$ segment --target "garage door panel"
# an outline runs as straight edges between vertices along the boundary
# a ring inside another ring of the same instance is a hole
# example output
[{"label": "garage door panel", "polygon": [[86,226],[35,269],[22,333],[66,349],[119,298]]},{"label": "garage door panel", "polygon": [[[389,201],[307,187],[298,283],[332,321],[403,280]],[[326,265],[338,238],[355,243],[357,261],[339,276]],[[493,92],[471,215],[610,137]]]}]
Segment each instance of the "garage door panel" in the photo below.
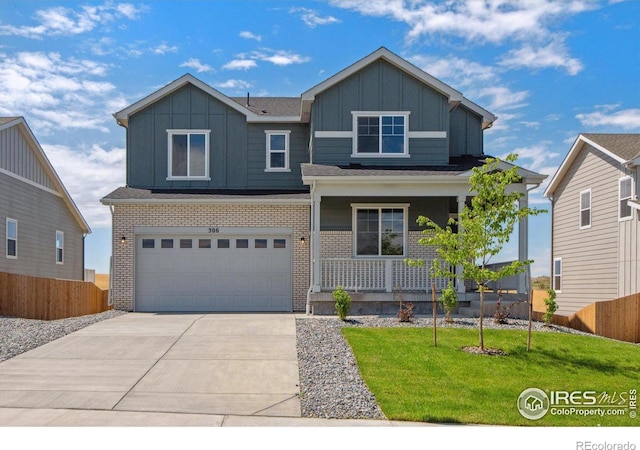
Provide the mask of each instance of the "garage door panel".
[{"label": "garage door panel", "polygon": [[[136,310],[141,311],[291,311],[291,260],[290,237],[276,236],[204,238],[196,236],[140,236],[136,241]],[[162,248],[163,239],[166,247],[172,241],[173,248]],[[143,248],[143,238],[148,246],[153,244],[153,248]]]}]

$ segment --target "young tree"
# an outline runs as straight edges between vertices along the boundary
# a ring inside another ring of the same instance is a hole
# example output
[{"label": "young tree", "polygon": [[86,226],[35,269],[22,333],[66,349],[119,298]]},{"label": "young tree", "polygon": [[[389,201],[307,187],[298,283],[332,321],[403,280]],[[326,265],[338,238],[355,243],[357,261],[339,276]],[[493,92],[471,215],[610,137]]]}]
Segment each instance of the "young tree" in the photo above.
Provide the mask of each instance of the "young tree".
[{"label": "young tree", "polygon": [[[448,225],[443,228],[427,217],[421,216],[417,219],[419,224],[428,227],[422,232],[426,235],[418,241],[422,245],[436,247],[439,258],[434,259],[434,272],[439,276],[453,277],[448,267],[455,266],[462,267],[462,279],[472,280],[479,286],[480,294],[479,349],[484,352],[483,322],[484,294],[488,282],[495,281],[524,272],[531,261],[515,261],[497,270],[488,267],[491,258],[500,252],[509,239],[517,223],[523,218],[536,215],[547,211],[527,207],[519,208],[518,201],[524,194],[508,188],[522,179],[517,172],[518,168],[513,166],[505,170],[501,168],[501,160],[497,158],[487,158],[483,166],[473,168],[473,172],[469,180],[469,191],[472,195],[471,206],[465,205],[457,220],[457,231],[454,230],[456,223],[455,219],[450,219]],[[504,159],[510,164],[517,159],[517,155],[511,154]]]}]

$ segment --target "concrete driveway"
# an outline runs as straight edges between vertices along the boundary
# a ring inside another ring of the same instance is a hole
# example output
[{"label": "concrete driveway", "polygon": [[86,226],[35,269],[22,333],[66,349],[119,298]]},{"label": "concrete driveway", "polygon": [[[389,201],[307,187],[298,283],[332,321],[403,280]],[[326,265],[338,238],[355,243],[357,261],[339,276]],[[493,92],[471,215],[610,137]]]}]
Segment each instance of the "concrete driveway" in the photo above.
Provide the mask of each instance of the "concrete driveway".
[{"label": "concrete driveway", "polygon": [[30,409],[51,410],[80,410],[281,417],[300,418],[299,381],[296,342],[295,316],[291,314],[169,314],[129,313],[91,326],[6,361],[0,363],[0,406],[7,421],[12,410],[16,413]]}]

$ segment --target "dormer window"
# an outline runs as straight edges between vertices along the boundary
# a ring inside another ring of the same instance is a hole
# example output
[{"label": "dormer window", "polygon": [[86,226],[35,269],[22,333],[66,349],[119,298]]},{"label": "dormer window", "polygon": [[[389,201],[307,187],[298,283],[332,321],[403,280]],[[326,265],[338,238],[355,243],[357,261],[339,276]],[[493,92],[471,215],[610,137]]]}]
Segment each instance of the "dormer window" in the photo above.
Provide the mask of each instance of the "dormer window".
[{"label": "dormer window", "polygon": [[353,112],[353,117],[354,143],[352,156],[365,157],[387,157],[408,156],[408,135],[407,131],[408,123],[408,112]]},{"label": "dormer window", "polygon": [[209,180],[209,130],[167,130],[168,136],[168,180]]}]

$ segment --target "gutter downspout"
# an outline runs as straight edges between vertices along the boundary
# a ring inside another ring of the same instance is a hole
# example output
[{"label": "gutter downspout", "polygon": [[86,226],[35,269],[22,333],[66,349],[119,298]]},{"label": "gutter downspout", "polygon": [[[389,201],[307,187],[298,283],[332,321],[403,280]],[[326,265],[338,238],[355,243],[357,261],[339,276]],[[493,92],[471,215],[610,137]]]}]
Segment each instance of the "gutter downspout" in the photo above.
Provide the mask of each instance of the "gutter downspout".
[{"label": "gutter downspout", "polygon": [[316,240],[314,210],[315,212],[314,201],[314,196],[316,185],[315,179],[312,183],[310,192],[311,196],[310,227],[311,232],[310,247],[310,285],[307,291],[306,306],[306,315],[310,315],[311,313],[310,297],[313,290],[314,282],[314,256],[313,252],[314,246],[314,240]]},{"label": "gutter downspout", "polygon": [[113,253],[115,249],[113,235],[114,226],[113,228],[114,220],[114,209],[113,204],[109,204],[109,208],[111,213],[112,221],[112,254],[110,258],[109,269],[109,282],[108,299],[107,306],[113,306]]}]

